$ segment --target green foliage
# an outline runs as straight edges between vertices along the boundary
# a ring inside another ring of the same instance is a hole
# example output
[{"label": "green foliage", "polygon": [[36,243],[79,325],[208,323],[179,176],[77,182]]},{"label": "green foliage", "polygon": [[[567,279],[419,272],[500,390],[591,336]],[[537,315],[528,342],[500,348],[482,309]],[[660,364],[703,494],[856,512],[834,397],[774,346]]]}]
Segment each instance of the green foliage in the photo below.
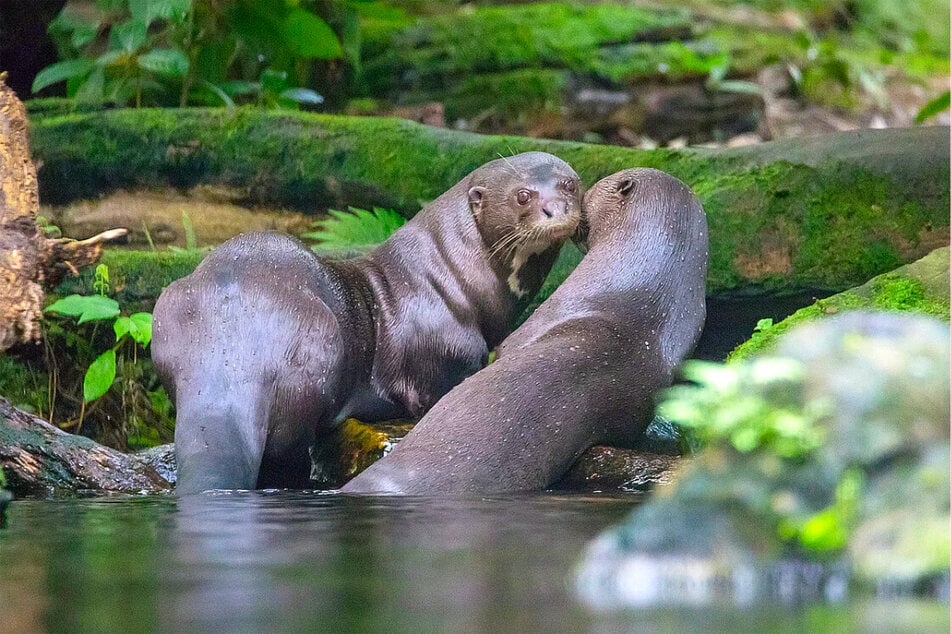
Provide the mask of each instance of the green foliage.
[{"label": "green foliage", "polygon": [[849,469],[843,475],[836,487],[833,505],[802,519],[792,515],[779,518],[778,535],[785,540],[796,540],[807,550],[820,553],[840,551],[847,546],[849,538],[858,518],[864,479],[862,471],[858,469]]},{"label": "green foliage", "polygon": [[314,250],[321,251],[363,251],[368,250],[383,242],[396,230],[407,221],[404,217],[392,210],[375,208],[371,211],[351,207],[348,212],[329,210],[329,217],[314,224],[318,231],[302,235],[301,237],[317,241]]},{"label": "green foliage", "polygon": [[100,321],[111,321],[116,339],[114,346],[99,354],[89,366],[85,374],[83,385],[83,399],[86,404],[103,396],[115,382],[117,365],[116,352],[127,340],[131,340],[146,348],[151,340],[152,316],[148,313],[137,313],[127,317],[120,317],[119,303],[103,295],[108,289],[109,276],[108,267],[103,264],[98,264],[96,272],[96,278],[94,285],[99,295],[85,296],[74,294],[58,300],[46,308],[44,312],[79,318],[77,324]]},{"label": "green foliage", "polygon": [[[190,103],[234,106],[235,99],[249,96],[263,105],[293,108],[320,103],[322,97],[312,90],[293,85],[308,80],[303,61],[340,58],[345,54],[339,40],[327,22],[296,0],[242,0],[224,3],[213,0],[119,0],[97,3],[95,13],[79,12],[68,4],[49,27],[64,60],[42,70],[34,80],[33,92],[66,80],[68,96],[80,103],[134,105],[185,105]],[[276,77],[280,77],[281,89],[272,97]]]},{"label": "green foliage", "polygon": [[709,443],[724,440],[741,452],[764,450],[789,458],[804,457],[823,443],[823,432],[817,424],[826,412],[823,403],[804,403],[801,389],[802,367],[795,361],[783,359],[759,359],[744,363],[725,365],[699,361],[689,361],[684,366],[684,377],[697,385],[672,387],[668,390],[658,410],[660,416],[677,421],[681,426],[691,429],[702,442]]},{"label": "green foliage", "polygon": [[99,355],[93,362],[86,371],[83,384],[83,396],[86,403],[96,400],[105,394],[113,384],[116,374],[116,349],[110,348]]},{"label": "green foliage", "polygon": [[48,313],[55,313],[66,316],[80,317],[77,323],[82,324],[87,322],[112,319],[118,316],[120,312],[118,303],[113,299],[99,295],[91,296],[71,295],[58,300],[43,310]]},{"label": "green foliage", "polygon": [[922,107],[915,119],[916,124],[920,124],[937,115],[951,108],[951,91],[946,91]]},{"label": "green foliage", "polygon": [[49,396],[48,391],[48,378],[31,371],[29,367],[18,361],[8,354],[0,355],[0,394],[8,399],[19,408],[32,413],[39,413],[47,409]]}]

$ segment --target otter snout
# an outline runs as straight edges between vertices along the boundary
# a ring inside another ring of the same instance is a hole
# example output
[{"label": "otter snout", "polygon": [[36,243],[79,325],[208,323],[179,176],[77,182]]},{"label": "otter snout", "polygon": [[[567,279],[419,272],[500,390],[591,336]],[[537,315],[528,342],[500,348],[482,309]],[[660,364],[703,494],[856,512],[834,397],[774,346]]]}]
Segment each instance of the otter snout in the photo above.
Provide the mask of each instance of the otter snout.
[{"label": "otter snout", "polygon": [[544,215],[548,218],[554,218],[564,216],[567,212],[567,203],[562,199],[556,199],[554,200],[548,200],[542,201],[541,209]]}]

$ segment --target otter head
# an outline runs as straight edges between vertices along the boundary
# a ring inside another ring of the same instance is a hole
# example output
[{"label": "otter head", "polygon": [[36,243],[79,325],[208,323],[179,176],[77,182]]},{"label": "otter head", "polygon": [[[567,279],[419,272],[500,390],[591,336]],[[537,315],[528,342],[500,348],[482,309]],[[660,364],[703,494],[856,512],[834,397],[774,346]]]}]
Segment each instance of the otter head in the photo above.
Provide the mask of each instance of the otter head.
[{"label": "otter head", "polygon": [[582,218],[573,237],[582,249],[586,251],[593,232],[595,241],[598,236],[624,223],[628,215],[628,206],[633,200],[638,189],[640,169],[629,169],[618,172],[599,181],[584,195]]},{"label": "otter head", "polygon": [[[511,292],[521,299],[533,295],[547,273],[561,244],[576,231],[581,215],[582,187],[579,177],[567,163],[552,155],[541,152],[530,152],[488,162],[471,174],[467,193],[469,206],[492,263],[506,276]],[[547,253],[534,264],[528,260]]]}]

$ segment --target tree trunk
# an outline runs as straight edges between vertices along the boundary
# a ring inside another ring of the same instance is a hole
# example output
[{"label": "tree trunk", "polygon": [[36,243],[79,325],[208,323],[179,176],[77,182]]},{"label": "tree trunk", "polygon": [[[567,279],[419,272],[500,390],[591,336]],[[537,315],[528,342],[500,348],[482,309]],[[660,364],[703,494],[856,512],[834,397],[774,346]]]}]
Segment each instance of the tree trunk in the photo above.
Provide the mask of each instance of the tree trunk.
[{"label": "tree trunk", "polygon": [[118,494],[157,493],[170,490],[171,486],[150,464],[134,455],[125,454],[101,445],[85,437],[67,433],[34,416],[15,408],[5,399],[0,396],[0,467],[5,473],[7,485],[17,497],[46,497],[77,494]]},{"label": "tree trunk", "polygon": [[43,288],[57,283],[67,271],[76,274],[79,267],[95,262],[100,256],[104,241],[124,235],[125,229],[108,231],[88,240],[46,239],[36,220],[39,204],[36,170],[30,156],[26,112],[22,104],[0,75],[0,352],[16,344],[37,340],[40,335],[40,322],[45,294]]}]

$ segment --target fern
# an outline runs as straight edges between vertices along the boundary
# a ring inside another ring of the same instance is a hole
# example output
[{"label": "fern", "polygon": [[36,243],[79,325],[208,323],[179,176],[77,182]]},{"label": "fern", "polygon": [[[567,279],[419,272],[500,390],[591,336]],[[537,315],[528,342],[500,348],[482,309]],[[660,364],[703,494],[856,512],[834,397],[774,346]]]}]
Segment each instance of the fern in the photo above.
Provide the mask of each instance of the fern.
[{"label": "fern", "polygon": [[328,217],[315,223],[316,232],[303,234],[303,238],[314,240],[316,244],[312,247],[315,251],[327,251],[360,252],[368,250],[383,242],[395,231],[405,223],[406,219],[394,211],[387,209],[375,208],[371,211],[350,207],[348,212],[330,210]]}]

